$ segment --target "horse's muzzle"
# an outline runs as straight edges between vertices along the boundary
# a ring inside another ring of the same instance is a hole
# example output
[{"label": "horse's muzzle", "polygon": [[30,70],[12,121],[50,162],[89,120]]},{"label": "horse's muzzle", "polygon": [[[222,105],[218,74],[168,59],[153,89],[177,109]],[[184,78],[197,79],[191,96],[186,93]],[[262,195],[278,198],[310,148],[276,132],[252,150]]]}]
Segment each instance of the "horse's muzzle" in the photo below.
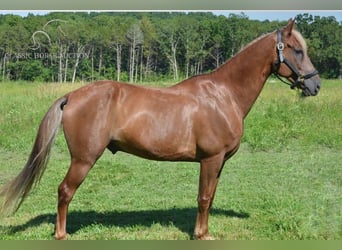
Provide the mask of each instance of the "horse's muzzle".
[{"label": "horse's muzzle", "polygon": [[301,87],[302,91],[302,95],[305,96],[315,96],[319,93],[321,86],[321,82],[319,77],[317,76],[311,78],[304,80],[304,81]]}]

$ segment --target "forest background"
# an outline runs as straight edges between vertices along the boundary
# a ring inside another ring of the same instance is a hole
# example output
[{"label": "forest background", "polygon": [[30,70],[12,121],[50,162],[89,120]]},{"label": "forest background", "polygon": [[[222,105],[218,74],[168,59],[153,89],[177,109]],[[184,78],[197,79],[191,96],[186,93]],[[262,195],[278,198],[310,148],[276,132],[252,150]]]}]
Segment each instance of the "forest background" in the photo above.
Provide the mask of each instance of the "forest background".
[{"label": "forest background", "polygon": [[[285,26],[286,21],[267,21],[250,20],[244,13],[224,15],[216,15],[210,12],[77,12],[53,12],[45,15],[39,15],[29,14],[25,17],[11,14],[0,15],[0,80],[5,82],[10,81],[65,82],[87,82],[103,79],[109,79],[139,83],[166,80],[177,81],[198,74],[212,71],[234,55],[242,48],[254,39],[261,35]],[[323,78],[341,78],[342,72],[342,23],[337,21],[334,16],[322,17],[304,13],[296,16],[296,27],[306,39],[309,49],[308,53],[313,63]]]}]

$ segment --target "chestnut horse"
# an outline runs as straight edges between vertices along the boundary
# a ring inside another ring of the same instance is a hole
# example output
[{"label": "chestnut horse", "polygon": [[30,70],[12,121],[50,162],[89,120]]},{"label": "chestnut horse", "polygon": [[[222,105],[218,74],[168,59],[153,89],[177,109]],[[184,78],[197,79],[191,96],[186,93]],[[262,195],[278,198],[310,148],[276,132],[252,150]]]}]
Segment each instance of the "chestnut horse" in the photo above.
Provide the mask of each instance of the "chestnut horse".
[{"label": "chestnut horse", "polygon": [[42,121],[30,156],[23,170],[17,177],[2,188],[1,193],[3,200],[2,212],[16,211],[20,206],[31,189],[41,178],[48,161],[50,150],[61,123],[71,157],[70,167],[58,190],[58,208],[55,232],[55,239],[65,239],[67,210],[75,192],[106,148],[115,154],[118,150],[153,160],[168,161],[188,161],[200,163],[200,172],[198,196],[198,210],[194,233],[195,239],[211,239],[208,229],[209,211],[213,202],[218,181],[225,162],[238,150],[243,132],[243,122],[263,87],[268,77],[273,73],[286,78],[292,86],[302,90],[303,96],[316,95],[320,88],[320,79],[307,54],[306,44],[301,34],[293,29],[294,21],[290,19],[284,28],[262,36],[253,41],[236,55],[212,73],[192,77],[168,88],[149,88],[111,81],[100,81],[80,88],[57,100],[48,111]]}]

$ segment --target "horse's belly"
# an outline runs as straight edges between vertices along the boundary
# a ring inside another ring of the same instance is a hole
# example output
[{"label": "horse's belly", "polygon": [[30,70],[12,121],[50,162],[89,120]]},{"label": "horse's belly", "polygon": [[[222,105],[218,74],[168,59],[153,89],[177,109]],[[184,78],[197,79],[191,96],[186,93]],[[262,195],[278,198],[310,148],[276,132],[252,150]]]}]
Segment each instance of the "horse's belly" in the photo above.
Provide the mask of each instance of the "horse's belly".
[{"label": "horse's belly", "polygon": [[125,142],[115,141],[117,142],[112,142],[108,148],[114,153],[114,151],[121,151],[135,155],[144,158],[153,160],[176,161],[192,161],[196,160],[196,151],[194,147],[190,147],[182,146],[182,144],[177,147],[171,147],[167,145],[167,141],[166,143],[159,142],[154,144],[151,142],[144,144],[136,142],[138,141],[129,142]]}]

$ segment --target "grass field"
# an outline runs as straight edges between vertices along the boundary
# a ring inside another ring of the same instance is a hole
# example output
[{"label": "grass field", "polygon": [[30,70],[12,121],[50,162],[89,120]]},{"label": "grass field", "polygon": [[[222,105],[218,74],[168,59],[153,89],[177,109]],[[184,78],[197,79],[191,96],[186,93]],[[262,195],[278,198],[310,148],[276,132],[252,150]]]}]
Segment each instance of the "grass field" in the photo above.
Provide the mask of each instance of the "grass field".
[{"label": "grass field", "polygon": [[[302,98],[295,92],[277,82],[268,83],[245,121],[245,132],[240,150],[226,165],[221,176],[209,223],[211,234],[218,239],[342,239],[342,219],[341,215],[342,199],[342,153],[342,82],[324,80],[318,97]],[[191,163],[176,163],[148,161],[122,153],[113,156],[107,151],[90,173],[76,194],[69,208],[68,227],[69,239],[191,239],[196,215],[199,165]],[[12,178],[21,170],[30,152],[40,120],[55,99],[68,91],[81,86],[81,84],[48,84],[0,83],[0,185]],[[33,191],[16,214],[10,217],[0,218],[0,239],[53,239],[57,200],[57,187],[62,180],[68,168],[69,158],[63,135],[61,132],[52,151],[51,160],[39,186]]]}]

